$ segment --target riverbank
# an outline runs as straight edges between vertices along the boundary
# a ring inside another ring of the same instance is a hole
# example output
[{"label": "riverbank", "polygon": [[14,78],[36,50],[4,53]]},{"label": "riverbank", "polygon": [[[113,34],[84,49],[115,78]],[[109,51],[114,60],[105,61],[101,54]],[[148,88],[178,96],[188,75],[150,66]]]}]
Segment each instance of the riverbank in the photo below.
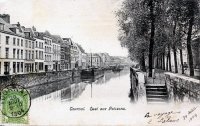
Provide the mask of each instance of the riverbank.
[{"label": "riverbank", "polygon": [[9,76],[1,76],[0,79],[0,87],[1,89],[5,87],[7,85],[13,84],[17,84],[24,87],[29,90],[30,94],[31,94],[31,98],[34,98],[38,96],[43,94],[47,94],[52,92],[63,88],[68,86],[72,83],[75,82],[79,82],[81,81],[80,76],[80,71],[78,70],[68,70],[66,71],[57,71],[49,72],[37,73],[21,74]]}]

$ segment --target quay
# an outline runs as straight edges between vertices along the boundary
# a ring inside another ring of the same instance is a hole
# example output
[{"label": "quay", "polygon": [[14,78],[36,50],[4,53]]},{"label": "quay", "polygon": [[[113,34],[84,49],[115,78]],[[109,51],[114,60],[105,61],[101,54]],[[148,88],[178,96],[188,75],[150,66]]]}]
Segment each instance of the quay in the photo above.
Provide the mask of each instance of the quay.
[{"label": "quay", "polygon": [[200,80],[190,77],[183,75],[167,72],[160,70],[156,70],[155,73],[154,77],[152,78],[147,77],[147,73],[134,68],[130,68],[130,79],[131,83],[130,87],[131,95],[132,96],[134,101],[137,101],[139,98],[142,91],[142,96],[145,97],[147,103],[159,103],[178,102],[198,102],[200,99]]}]

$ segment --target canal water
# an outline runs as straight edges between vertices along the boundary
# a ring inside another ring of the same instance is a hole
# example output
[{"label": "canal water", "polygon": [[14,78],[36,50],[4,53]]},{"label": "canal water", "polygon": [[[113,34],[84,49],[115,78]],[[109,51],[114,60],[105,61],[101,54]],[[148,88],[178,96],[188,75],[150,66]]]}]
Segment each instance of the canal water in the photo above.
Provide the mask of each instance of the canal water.
[{"label": "canal water", "polygon": [[126,121],[129,125],[133,123],[132,115],[135,113],[130,111],[134,109],[133,104],[134,104],[129,96],[130,88],[130,79],[129,70],[125,70],[120,72],[115,72],[109,71],[105,72],[104,76],[94,80],[90,79],[77,83],[72,84],[68,87],[62,89],[33,99],[31,105],[29,113],[30,124],[42,124],[46,125],[51,124],[51,125],[56,124],[63,125],[70,124],[74,125],[79,124],[122,124]]},{"label": "canal water", "polygon": [[[139,92],[139,97],[137,102],[133,102],[134,100],[130,96],[130,75],[129,70],[125,70],[120,72],[116,72],[108,71],[104,73],[104,76],[98,79],[91,79],[80,81],[75,82],[69,86],[53,92],[49,94],[42,95],[33,99],[31,105],[28,115],[29,115],[29,124],[34,125],[147,125],[150,120],[144,116],[149,112],[152,113],[157,113],[174,110],[175,109],[176,111],[183,110],[184,106],[164,105],[159,106],[157,105],[147,105],[146,100],[142,97],[144,92]],[[141,84],[141,90],[143,87]],[[161,124],[157,122],[156,124]]]}]

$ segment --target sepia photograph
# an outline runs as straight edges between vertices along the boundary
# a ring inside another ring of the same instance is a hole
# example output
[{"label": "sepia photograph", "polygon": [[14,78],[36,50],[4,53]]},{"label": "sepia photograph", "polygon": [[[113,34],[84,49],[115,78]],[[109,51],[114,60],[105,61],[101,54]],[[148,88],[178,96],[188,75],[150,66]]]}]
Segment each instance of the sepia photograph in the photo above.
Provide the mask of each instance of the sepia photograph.
[{"label": "sepia photograph", "polygon": [[174,126],[200,126],[200,0],[0,0],[0,125],[11,126],[82,126]]}]

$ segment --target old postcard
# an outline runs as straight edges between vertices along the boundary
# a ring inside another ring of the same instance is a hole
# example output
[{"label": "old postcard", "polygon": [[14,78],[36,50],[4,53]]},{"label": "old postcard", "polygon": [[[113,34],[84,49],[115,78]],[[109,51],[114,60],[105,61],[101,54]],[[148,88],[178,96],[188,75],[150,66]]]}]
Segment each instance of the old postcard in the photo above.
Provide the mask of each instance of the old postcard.
[{"label": "old postcard", "polygon": [[200,126],[200,0],[0,0],[0,125],[26,125],[37,126],[50,125],[54,126],[61,125],[86,125],[99,126],[103,125],[136,126]]}]

